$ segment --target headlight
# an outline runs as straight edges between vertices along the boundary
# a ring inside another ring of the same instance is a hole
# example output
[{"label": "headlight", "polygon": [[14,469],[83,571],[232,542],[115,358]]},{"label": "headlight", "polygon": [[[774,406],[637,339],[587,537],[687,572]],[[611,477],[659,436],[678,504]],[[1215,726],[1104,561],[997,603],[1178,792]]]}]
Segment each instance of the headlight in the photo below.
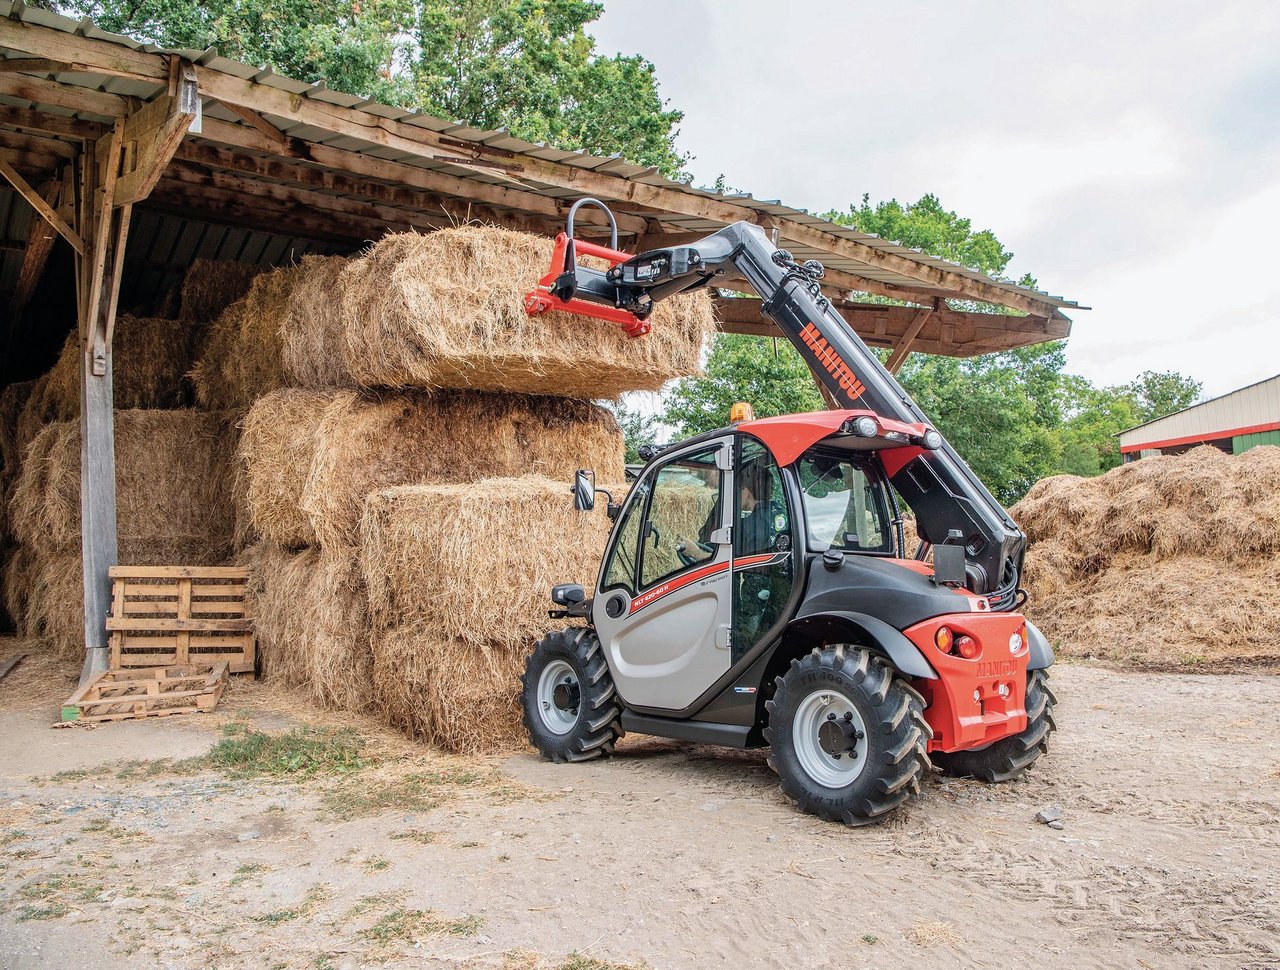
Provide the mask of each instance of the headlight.
[{"label": "headlight", "polygon": [[941,447],[943,443],[943,439],[939,432],[933,429],[929,429],[925,434],[922,440],[924,447],[930,450],[935,450]]},{"label": "headlight", "polygon": [[868,416],[863,416],[856,419],[853,426],[854,433],[863,437],[876,437],[880,430],[877,422],[872,418]]}]

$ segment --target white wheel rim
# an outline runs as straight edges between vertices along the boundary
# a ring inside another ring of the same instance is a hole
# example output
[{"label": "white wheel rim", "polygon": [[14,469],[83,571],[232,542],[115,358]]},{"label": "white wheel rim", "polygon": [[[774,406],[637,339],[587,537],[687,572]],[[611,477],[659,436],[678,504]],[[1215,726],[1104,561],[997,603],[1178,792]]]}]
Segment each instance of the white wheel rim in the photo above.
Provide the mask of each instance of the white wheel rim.
[{"label": "white wheel rim", "polygon": [[566,661],[556,660],[548,664],[540,675],[537,694],[539,714],[544,725],[548,730],[558,735],[567,734],[577,723],[579,716],[579,709],[575,708],[567,710],[557,705],[555,699],[555,690],[560,686],[580,689],[578,678],[572,667]]},{"label": "white wheel rim", "polygon": [[[802,768],[813,781],[828,788],[839,789],[852,784],[861,774],[867,762],[867,743],[865,722],[853,703],[841,693],[820,688],[806,696],[799,706],[793,720],[792,739],[794,750]],[[822,725],[829,721],[844,722],[847,731],[857,733],[853,749],[835,756],[824,749],[818,736]]]}]

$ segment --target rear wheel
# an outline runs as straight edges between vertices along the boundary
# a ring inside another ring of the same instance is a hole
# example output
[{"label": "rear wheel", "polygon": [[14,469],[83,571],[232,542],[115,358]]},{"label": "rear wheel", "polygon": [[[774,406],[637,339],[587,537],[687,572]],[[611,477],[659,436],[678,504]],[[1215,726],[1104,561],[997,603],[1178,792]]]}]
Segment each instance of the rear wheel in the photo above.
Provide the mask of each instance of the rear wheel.
[{"label": "rear wheel", "polygon": [[1057,728],[1052,712],[1057,699],[1048,686],[1048,670],[1036,670],[1029,673],[1026,696],[1027,726],[1021,733],[998,741],[980,749],[946,753],[934,752],[933,761],[946,775],[954,777],[971,777],[988,782],[1001,782],[1010,780],[1024,773],[1048,748],[1048,736]]},{"label": "rear wheel", "polygon": [[769,725],[764,734],[772,749],[767,762],[778,773],[782,791],[802,809],[825,819],[858,826],[882,819],[918,791],[920,778],[930,769],[926,746],[932,732],[923,718],[923,698],[895,674],[888,664],[865,649],[849,646],[821,648],[793,663],[785,675],[776,679],[776,695],[767,703]]},{"label": "rear wheel", "polygon": [[528,659],[522,681],[523,722],[532,743],[544,757],[554,762],[577,762],[611,754],[615,743],[623,735],[615,689],[598,639],[594,632],[585,628],[573,628],[549,634],[538,643]]}]

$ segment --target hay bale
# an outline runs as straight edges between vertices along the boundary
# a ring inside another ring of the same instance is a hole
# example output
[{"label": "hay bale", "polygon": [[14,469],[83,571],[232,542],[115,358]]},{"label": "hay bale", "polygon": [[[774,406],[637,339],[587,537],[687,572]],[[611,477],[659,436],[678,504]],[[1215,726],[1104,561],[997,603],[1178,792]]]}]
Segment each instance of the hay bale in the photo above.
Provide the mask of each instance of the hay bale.
[{"label": "hay bale", "polygon": [[21,439],[19,433],[19,420],[28,400],[37,386],[37,381],[27,381],[7,385],[0,392],[0,483],[12,480],[16,475],[20,462],[22,447],[26,442]]},{"label": "hay bale", "polygon": [[578,513],[566,484],[532,475],[459,485],[404,486],[379,490],[368,497],[362,524],[361,570],[365,578],[373,627],[374,693],[379,712],[393,725],[436,746],[458,753],[494,752],[524,743],[518,703],[519,677],[532,644],[550,628],[546,613],[550,587],[559,581],[593,584],[610,525],[602,511]]},{"label": "hay bale", "polygon": [[316,438],[326,408],[334,399],[334,394],[285,388],[257,399],[241,422],[242,431],[237,449],[236,482],[237,543],[245,547],[261,536],[285,549],[298,549],[317,541],[309,517],[301,509],[303,491],[320,443]]},{"label": "hay bale", "polygon": [[282,322],[282,361],[289,383],[303,388],[336,388],[353,386],[355,382],[348,367],[346,342],[342,321],[341,276],[351,261],[343,257],[310,255],[304,257],[292,279],[293,283]]},{"label": "hay bale", "polygon": [[429,625],[418,624],[377,631],[373,639],[374,668],[373,692],[378,713],[391,725],[442,750],[462,754],[486,754],[510,750],[526,744],[526,736],[520,720],[519,675],[524,663],[525,650],[486,644],[462,644],[439,635]]},{"label": "hay bale", "polygon": [[181,320],[199,324],[209,323],[217,318],[227,307],[243,298],[253,281],[262,271],[262,267],[229,261],[213,260],[201,257],[193,260],[182,282],[178,315]]},{"label": "hay bale", "polygon": [[1280,608],[1274,599],[1274,576],[1280,568],[1280,447],[1260,447],[1235,457],[1205,446],[1182,455],[1145,458],[1091,479],[1062,476],[1039,482],[1011,511],[1030,539],[1022,583],[1030,595],[1025,611],[1068,656],[1092,656],[1145,665],[1173,667],[1230,661],[1256,661],[1277,656],[1269,633],[1280,623]]},{"label": "hay bale", "polygon": [[286,385],[283,367],[281,332],[296,267],[283,267],[255,276],[244,298],[228,306],[208,328],[196,363],[190,375],[195,385],[197,401],[207,409],[245,411],[257,397]]},{"label": "hay bale", "polygon": [[[234,526],[231,480],[232,430],[226,417],[192,410],[165,411],[133,410],[116,412],[115,427],[117,529],[122,545],[127,540],[148,544],[176,543],[178,548],[207,546],[222,558],[229,552]],[[80,438],[77,424],[67,421],[46,427],[31,445],[10,505],[15,531],[23,543],[45,550],[72,551],[80,545]]]},{"label": "hay bale", "polygon": [[27,605],[31,583],[31,554],[25,546],[9,546],[4,551],[0,568],[0,603],[18,635],[26,636]]},{"label": "hay bale", "polygon": [[291,552],[264,541],[246,551],[243,560],[250,567],[248,594],[265,675],[273,681],[301,689],[313,701],[325,707],[354,711],[363,710],[371,704],[372,656],[364,589],[355,557],[314,549]]},{"label": "hay bale", "polygon": [[[120,315],[117,319],[113,338],[112,367],[113,402],[116,409],[172,409],[188,406],[193,398],[186,376],[193,365],[196,333],[190,322]],[[42,390],[41,411],[46,420],[72,420],[78,418],[81,356],[78,335],[73,331],[67,338]]]},{"label": "hay bale", "polygon": [[[280,394],[264,397],[245,420],[246,434],[239,451],[245,483],[242,494],[254,496],[248,512],[255,531],[286,546],[323,545],[335,549],[359,543],[359,520],[367,493],[392,485],[467,481],[533,472],[568,481],[578,467],[595,467],[603,481],[623,478],[623,441],[614,418],[604,409],[582,401],[515,395],[498,396],[459,392],[403,394],[374,398],[351,392],[331,392],[317,429],[311,398]],[[303,440],[315,444],[310,460],[300,453]],[[305,467],[306,478],[299,492],[299,471]]]},{"label": "hay bale", "polygon": [[443,387],[545,394],[593,399],[614,398],[630,390],[659,390],[670,379],[699,373],[702,343],[714,329],[713,305],[705,292],[681,295],[659,304],[652,317],[653,331],[641,339],[628,339],[617,326],[587,317],[555,313],[528,317],[523,297],[548,270],[553,246],[551,239],[495,227],[467,225],[425,234],[389,234],[343,272],[340,291],[349,368],[359,383],[370,388]]},{"label": "hay bale", "polygon": [[361,525],[361,566],[368,589],[371,614],[378,628],[423,624],[444,640],[475,646],[497,645],[527,648],[547,630],[547,597],[552,585],[563,582],[593,584],[610,525],[602,510],[585,514],[575,510],[566,482],[531,475],[518,478],[492,478],[470,484],[414,485],[382,489],[369,495]]}]

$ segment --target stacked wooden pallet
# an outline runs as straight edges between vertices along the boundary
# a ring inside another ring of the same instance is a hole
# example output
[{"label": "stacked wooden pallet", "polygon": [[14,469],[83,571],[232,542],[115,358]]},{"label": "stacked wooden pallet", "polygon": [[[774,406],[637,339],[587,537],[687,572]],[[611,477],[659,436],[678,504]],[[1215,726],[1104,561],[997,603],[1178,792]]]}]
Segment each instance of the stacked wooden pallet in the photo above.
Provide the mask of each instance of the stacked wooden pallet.
[{"label": "stacked wooden pallet", "polygon": [[110,637],[110,668],[80,688],[62,707],[63,722],[98,722],[211,711],[217,705],[231,673],[253,673],[256,663],[256,645],[245,597],[247,570],[239,567],[119,566],[110,568],[113,585],[111,613],[106,622]]}]

